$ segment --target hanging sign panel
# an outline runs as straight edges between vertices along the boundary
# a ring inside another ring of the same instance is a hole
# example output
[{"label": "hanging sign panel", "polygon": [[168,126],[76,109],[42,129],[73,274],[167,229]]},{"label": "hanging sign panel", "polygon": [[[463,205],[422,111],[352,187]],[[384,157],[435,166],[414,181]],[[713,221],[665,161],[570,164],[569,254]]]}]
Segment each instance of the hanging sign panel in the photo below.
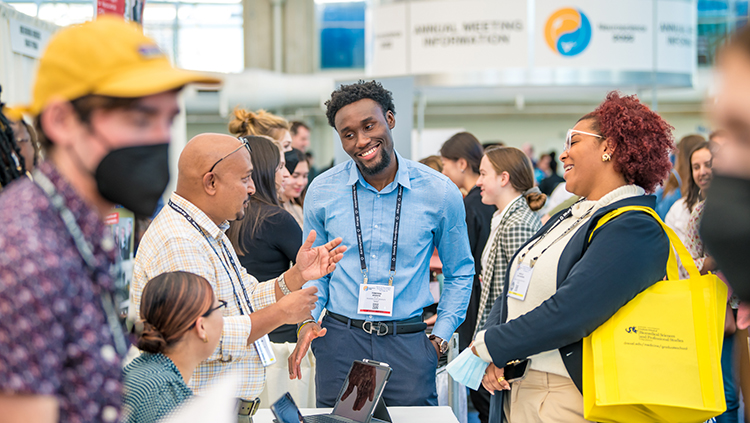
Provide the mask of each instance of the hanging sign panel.
[{"label": "hanging sign panel", "polygon": [[422,74],[497,69],[513,67],[526,67],[528,54],[527,11],[527,1],[493,0],[447,0],[443,1],[415,1],[409,3],[410,65],[410,71],[414,74]]},{"label": "hanging sign panel", "polygon": [[375,75],[386,76],[405,75],[409,73],[407,65],[407,21],[408,5],[404,3],[393,3],[370,9],[371,17],[370,21],[375,25],[369,25],[368,34],[371,38],[372,54],[370,73]]},{"label": "hanging sign panel", "polygon": [[16,53],[25,55],[34,58],[40,58],[43,51],[50,37],[50,32],[40,27],[30,23],[18,21],[17,19],[9,18],[11,46],[12,50]]},{"label": "hanging sign panel", "polygon": [[697,65],[697,35],[695,30],[697,22],[697,7],[691,1],[677,0],[658,0],[658,22],[657,35],[658,39],[657,50],[657,70],[664,72],[692,73]]},{"label": "hanging sign panel", "polygon": [[657,71],[692,73],[696,57],[695,43],[696,7],[691,1],[679,0],[660,0],[656,2],[656,29],[654,25],[654,0],[633,0],[616,2],[593,0],[575,0],[562,3],[558,0],[536,0],[535,66],[615,70],[620,71],[654,71],[654,44],[656,43]]},{"label": "hanging sign panel", "polygon": [[608,1],[604,2],[596,0],[576,0],[562,3],[558,0],[536,0],[535,65],[541,67],[562,67],[598,69],[634,70],[651,71],[653,56],[653,5],[651,0]]},{"label": "hanging sign panel", "polygon": [[112,14],[117,15],[121,17],[125,17],[126,4],[126,0],[97,0],[97,16],[108,14]]},{"label": "hanging sign panel", "polygon": [[507,68],[521,68],[527,66],[528,48],[527,1],[500,0],[428,0],[382,4],[372,8],[368,26],[368,35],[372,51],[369,70],[371,75],[386,76],[410,74],[430,74],[450,72],[493,70]]},{"label": "hanging sign panel", "polygon": [[416,0],[375,5],[370,10],[368,32],[371,55],[368,64],[369,73],[373,76],[455,74],[476,71],[495,71],[509,69],[565,69],[578,71],[639,72],[661,72],[681,74],[694,74],[696,65],[696,43],[697,7],[694,0],[631,0],[623,1],[581,0],[535,0],[531,25],[527,22],[528,6],[527,1],[495,0]]}]

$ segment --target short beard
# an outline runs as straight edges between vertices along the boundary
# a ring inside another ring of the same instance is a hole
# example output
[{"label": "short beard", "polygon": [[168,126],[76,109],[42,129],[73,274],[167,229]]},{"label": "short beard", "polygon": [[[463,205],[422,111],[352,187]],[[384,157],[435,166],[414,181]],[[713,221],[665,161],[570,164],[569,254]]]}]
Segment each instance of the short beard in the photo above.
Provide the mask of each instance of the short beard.
[{"label": "short beard", "polygon": [[371,168],[363,165],[361,168],[362,173],[369,176],[373,176],[379,174],[388,167],[391,163],[391,155],[382,148],[380,154],[381,160]]}]

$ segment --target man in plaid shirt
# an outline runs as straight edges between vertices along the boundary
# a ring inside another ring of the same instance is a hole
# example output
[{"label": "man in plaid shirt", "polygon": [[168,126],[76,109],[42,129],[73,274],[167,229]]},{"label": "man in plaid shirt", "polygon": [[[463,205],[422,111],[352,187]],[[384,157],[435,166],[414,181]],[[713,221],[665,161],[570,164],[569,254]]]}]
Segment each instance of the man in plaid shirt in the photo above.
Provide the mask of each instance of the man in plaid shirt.
[{"label": "man in plaid shirt", "polygon": [[240,383],[237,396],[241,401],[239,421],[250,421],[258,405],[257,397],[264,387],[265,371],[259,352],[266,334],[282,324],[296,324],[309,316],[316,300],[316,288],[300,289],[306,281],[319,278],[331,272],[342,257],[345,247],[339,247],[341,238],[311,249],[316,234],[310,235],[298,253],[296,265],[276,279],[260,283],[245,271],[225,234],[229,220],[242,219],[250,197],[255,190],[251,176],[252,166],[249,147],[246,142],[226,135],[205,134],[194,137],[187,145],[179,158],[177,189],[146,232],[140,244],[134,267],[134,275],[131,287],[131,308],[137,312],[140,306],[141,292],[148,281],[161,273],[173,271],[186,271],[202,276],[211,283],[219,300],[227,301],[222,337],[215,353],[197,368],[189,384],[199,395],[224,375],[232,371],[240,374]]}]

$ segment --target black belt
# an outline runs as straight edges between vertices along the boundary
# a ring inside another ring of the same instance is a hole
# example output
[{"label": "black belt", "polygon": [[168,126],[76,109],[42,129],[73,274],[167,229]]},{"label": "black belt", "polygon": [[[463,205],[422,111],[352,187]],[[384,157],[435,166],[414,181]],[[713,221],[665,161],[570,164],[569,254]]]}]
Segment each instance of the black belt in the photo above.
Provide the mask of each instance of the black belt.
[{"label": "black belt", "polygon": [[422,321],[422,316],[396,321],[374,321],[350,319],[348,317],[327,311],[326,316],[329,316],[335,320],[360,329],[369,334],[375,334],[379,336],[389,335],[406,334],[420,332],[426,330],[427,324]]}]

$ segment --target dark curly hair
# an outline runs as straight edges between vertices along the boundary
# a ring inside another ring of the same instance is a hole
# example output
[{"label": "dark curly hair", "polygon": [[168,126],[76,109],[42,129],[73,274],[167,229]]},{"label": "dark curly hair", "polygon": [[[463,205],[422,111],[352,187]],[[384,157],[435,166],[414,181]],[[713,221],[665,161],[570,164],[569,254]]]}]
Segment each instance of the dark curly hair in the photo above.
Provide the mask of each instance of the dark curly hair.
[{"label": "dark curly hair", "polygon": [[390,110],[395,116],[395,108],[392,97],[392,93],[383,87],[381,83],[373,80],[368,82],[360,80],[356,83],[348,85],[343,85],[331,94],[331,99],[325,102],[327,108],[326,115],[330,126],[335,128],[334,120],[337,113],[340,109],[350,104],[366,98],[373,100],[379,104],[384,115]]},{"label": "dark curly hair", "polygon": [[636,96],[623,96],[618,92],[614,91],[609,93],[604,101],[592,112],[578,120],[592,120],[592,129],[600,133],[613,149],[612,160],[616,170],[623,175],[627,183],[640,186],[648,193],[654,192],[655,188],[665,180],[672,166],[668,155],[674,148],[673,127],[657,114],[640,102]]}]

